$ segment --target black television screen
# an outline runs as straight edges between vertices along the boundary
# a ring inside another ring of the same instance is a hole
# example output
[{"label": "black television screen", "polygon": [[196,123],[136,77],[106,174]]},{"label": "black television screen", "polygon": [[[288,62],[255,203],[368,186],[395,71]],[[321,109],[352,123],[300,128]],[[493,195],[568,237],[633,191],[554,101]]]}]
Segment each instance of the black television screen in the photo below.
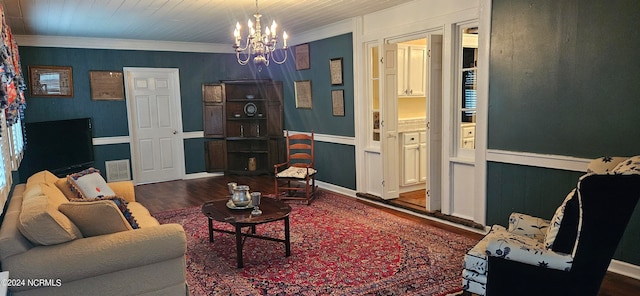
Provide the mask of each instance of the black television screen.
[{"label": "black television screen", "polygon": [[26,172],[25,178],[42,170],[50,170],[54,175],[62,176],[82,170],[93,165],[94,161],[93,139],[91,118],[80,118],[76,119],[26,123],[25,128],[26,140],[25,153],[22,164],[20,168],[25,167]]}]

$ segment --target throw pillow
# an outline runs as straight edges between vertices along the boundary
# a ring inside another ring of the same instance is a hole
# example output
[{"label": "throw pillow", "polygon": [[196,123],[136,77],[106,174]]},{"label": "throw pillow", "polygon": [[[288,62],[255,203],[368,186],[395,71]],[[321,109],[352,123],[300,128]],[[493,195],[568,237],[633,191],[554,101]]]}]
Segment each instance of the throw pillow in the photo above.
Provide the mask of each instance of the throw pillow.
[{"label": "throw pillow", "polygon": [[58,209],[70,219],[80,230],[85,237],[96,236],[139,228],[136,221],[126,206],[126,203],[120,197],[108,197],[103,199],[99,198],[91,199],[79,199],[66,203],[61,204]]},{"label": "throw pillow", "polygon": [[634,156],[625,160],[620,163],[614,168],[612,172],[615,174],[640,174],[640,155],[636,156]]},{"label": "throw pillow", "polygon": [[[125,204],[119,199],[115,197],[102,199],[98,198],[92,199],[80,199],[61,204],[58,209],[70,219],[80,230],[85,237],[96,236],[123,231],[132,230],[139,227],[130,212],[126,214],[129,218],[128,220],[119,205]],[[125,212],[129,212],[125,205]]]},{"label": "throw pillow", "polygon": [[567,254],[571,254],[577,237],[577,230],[579,219],[579,207],[578,194],[576,189],[573,189],[566,197],[562,204],[557,209],[550,223],[544,242],[545,247],[556,252],[561,252]]},{"label": "throw pillow", "polygon": [[56,181],[55,182],[55,186],[63,193],[67,200],[78,198],[78,196],[77,192],[72,191],[71,188],[70,184],[68,183],[67,178],[60,178]]},{"label": "throw pillow", "polygon": [[115,194],[100,174],[100,171],[94,168],[89,168],[89,169],[67,176],[67,182],[70,184],[72,191],[77,192],[80,198],[95,198],[100,197],[115,196]]}]

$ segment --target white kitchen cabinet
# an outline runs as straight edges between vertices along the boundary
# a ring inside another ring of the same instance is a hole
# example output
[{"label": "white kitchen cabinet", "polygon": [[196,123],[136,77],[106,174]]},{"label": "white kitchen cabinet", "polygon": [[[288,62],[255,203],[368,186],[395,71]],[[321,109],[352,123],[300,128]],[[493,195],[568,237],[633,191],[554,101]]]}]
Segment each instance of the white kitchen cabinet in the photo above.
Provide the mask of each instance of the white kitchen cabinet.
[{"label": "white kitchen cabinet", "polygon": [[461,125],[461,148],[466,149],[474,149],[475,147],[475,123],[464,123],[462,124]]},{"label": "white kitchen cabinet", "polygon": [[398,64],[398,72],[397,76],[398,80],[398,96],[425,96],[426,90],[426,71],[427,53],[426,46],[398,44],[397,52]]},{"label": "white kitchen cabinet", "polygon": [[407,186],[426,182],[427,176],[427,160],[426,137],[426,132],[409,132],[403,133],[402,140],[402,156],[401,169],[402,175],[401,186]]}]

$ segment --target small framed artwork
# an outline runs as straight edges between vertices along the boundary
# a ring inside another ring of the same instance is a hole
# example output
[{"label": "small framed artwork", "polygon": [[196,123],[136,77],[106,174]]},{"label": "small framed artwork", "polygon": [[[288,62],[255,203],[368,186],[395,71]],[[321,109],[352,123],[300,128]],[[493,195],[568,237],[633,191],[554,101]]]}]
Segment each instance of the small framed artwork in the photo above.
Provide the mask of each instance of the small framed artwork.
[{"label": "small framed artwork", "polygon": [[102,100],[119,101],[124,100],[124,91],[123,72],[119,71],[89,71],[90,80],[91,100]]},{"label": "small framed artwork", "polygon": [[35,97],[55,97],[68,98],[73,97],[73,90],[72,67],[68,66],[28,66],[29,76],[29,82],[30,96]]},{"label": "small framed artwork", "polygon": [[310,59],[309,44],[308,43],[295,46],[294,51],[296,70],[301,70],[310,69]]},{"label": "small framed artwork", "polygon": [[345,116],[344,99],[344,90],[332,90],[331,95],[332,93],[332,102],[333,116]]},{"label": "small framed artwork", "polygon": [[343,59],[341,58],[332,58],[334,59],[330,59],[330,67],[331,85],[343,85],[343,72],[342,67]]},{"label": "small framed artwork", "polygon": [[296,108],[308,109],[312,109],[312,102],[311,81],[309,80],[305,80],[301,81],[294,81],[295,90],[295,94]]}]

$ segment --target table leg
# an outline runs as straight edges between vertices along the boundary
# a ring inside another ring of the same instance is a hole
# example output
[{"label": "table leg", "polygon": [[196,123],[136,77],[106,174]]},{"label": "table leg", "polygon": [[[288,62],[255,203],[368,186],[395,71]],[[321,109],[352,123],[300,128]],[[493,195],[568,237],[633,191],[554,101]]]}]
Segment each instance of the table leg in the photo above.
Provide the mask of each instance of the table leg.
[{"label": "table leg", "polygon": [[236,241],[237,257],[237,265],[238,269],[243,267],[242,248],[242,228],[238,225],[236,225],[235,228]]},{"label": "table leg", "polygon": [[213,223],[211,218],[208,218],[208,228],[209,238],[209,242],[213,242],[214,241],[213,232]]},{"label": "table leg", "polygon": [[290,241],[290,231],[289,216],[286,216],[284,220],[285,240],[286,257],[290,256],[291,252]]}]

